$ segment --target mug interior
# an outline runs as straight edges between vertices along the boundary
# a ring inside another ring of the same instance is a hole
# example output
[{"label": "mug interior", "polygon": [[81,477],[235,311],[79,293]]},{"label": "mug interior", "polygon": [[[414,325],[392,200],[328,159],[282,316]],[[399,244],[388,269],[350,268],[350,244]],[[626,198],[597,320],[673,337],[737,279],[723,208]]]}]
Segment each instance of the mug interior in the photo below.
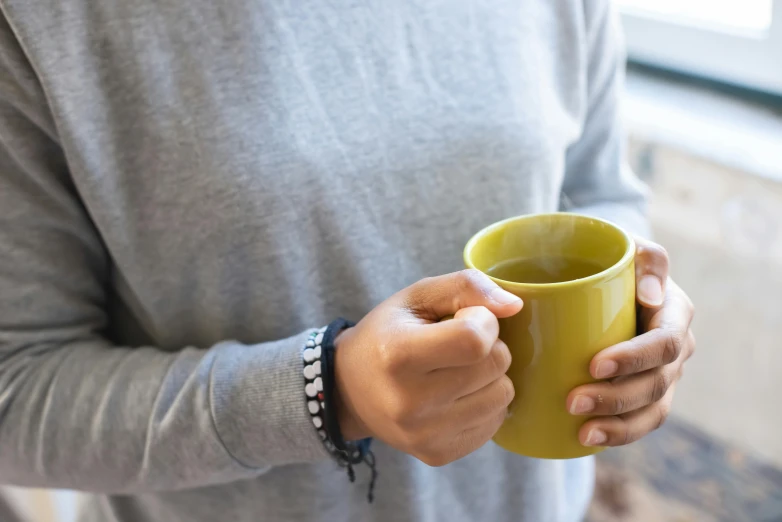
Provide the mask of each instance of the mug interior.
[{"label": "mug interior", "polygon": [[[578,280],[588,279],[618,264],[632,254],[633,242],[627,233],[611,223],[592,217],[575,214],[557,213],[523,216],[506,220],[490,226],[475,235],[467,244],[464,254],[467,266],[491,274],[493,268],[502,263],[515,259],[550,259],[567,258],[588,261],[596,267],[593,274]],[[505,281],[510,283],[531,284],[517,281]],[[570,282],[566,280],[555,284]]]}]

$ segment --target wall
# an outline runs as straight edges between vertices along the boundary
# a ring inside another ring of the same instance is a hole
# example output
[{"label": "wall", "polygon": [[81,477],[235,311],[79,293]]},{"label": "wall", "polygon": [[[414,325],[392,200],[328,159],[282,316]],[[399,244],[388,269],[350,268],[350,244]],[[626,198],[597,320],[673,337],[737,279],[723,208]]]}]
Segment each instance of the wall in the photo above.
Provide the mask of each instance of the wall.
[{"label": "wall", "polygon": [[[651,186],[653,193],[651,216],[657,240],[668,249],[672,262],[672,275],[693,299],[698,313],[693,326],[699,348],[678,388],[673,413],[714,436],[737,445],[782,467],[782,409],[775,384],[782,382],[782,183],[723,166],[668,145],[662,146],[637,135],[630,143],[629,158],[634,168]],[[782,170],[782,146],[780,142],[779,155]]]}]

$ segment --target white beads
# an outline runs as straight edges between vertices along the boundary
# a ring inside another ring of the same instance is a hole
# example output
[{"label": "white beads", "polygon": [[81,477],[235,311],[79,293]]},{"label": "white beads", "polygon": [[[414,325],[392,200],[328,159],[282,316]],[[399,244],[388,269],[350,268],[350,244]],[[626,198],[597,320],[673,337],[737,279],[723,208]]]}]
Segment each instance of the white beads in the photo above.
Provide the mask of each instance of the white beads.
[{"label": "white beads", "polygon": [[[323,368],[321,359],[325,354],[322,345],[328,327],[324,327],[310,333],[302,354],[304,364],[302,370],[304,377],[305,393],[307,404],[307,408],[311,416],[311,421],[329,453],[334,453],[336,450],[325,429],[326,420],[324,416],[326,410],[323,391],[324,385],[322,377]],[[354,455],[354,459],[358,458]]]}]

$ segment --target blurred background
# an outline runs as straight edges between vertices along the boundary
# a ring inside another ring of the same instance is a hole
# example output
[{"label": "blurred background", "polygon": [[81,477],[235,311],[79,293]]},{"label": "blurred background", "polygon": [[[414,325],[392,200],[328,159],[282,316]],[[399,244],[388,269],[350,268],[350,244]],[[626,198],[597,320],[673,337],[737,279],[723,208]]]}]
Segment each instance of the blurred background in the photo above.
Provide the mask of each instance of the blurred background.
[{"label": "blurred background", "polygon": [[[625,29],[629,60],[624,110],[629,140],[628,161],[653,190],[651,216],[657,241],[670,251],[674,278],[687,290],[698,308],[694,327],[699,349],[678,389],[672,419],[659,431],[642,442],[623,449],[607,451],[599,457],[597,492],[589,522],[712,522],[782,522],[782,403],[778,391],[782,382],[782,0],[617,0]],[[78,499],[69,492],[6,490],[11,505],[35,522],[76,522],[72,509]],[[0,522],[9,518],[0,508]]]},{"label": "blurred background", "polygon": [[651,437],[634,446],[606,452],[600,457],[598,490],[591,514],[593,522],[631,521],[765,522],[782,521],[782,407],[778,391],[782,382],[782,0],[619,0],[629,58],[624,114],[629,138],[628,161],[652,189],[651,217],[656,239],[668,249],[672,263],[672,275],[693,299],[698,313],[693,326],[699,348],[678,388],[671,421]]}]

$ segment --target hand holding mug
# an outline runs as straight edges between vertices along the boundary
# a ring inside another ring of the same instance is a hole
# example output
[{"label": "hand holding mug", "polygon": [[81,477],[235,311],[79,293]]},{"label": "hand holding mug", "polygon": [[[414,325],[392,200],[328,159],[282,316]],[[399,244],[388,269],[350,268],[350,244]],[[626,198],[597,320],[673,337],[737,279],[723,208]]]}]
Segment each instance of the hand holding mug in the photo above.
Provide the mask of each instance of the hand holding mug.
[{"label": "hand holding mug", "polygon": [[579,433],[579,439],[586,446],[619,446],[635,441],[661,426],[668,416],[676,384],[682,374],[684,362],[695,352],[695,341],[690,325],[694,315],[694,308],[688,296],[668,276],[669,266],[667,253],[661,246],[636,237],[636,256],[637,300],[639,307],[639,336],[601,351],[590,363],[590,374],[597,379],[610,379],[604,382],[584,385],[572,390],[567,399],[567,408],[574,415],[598,415],[584,424]]},{"label": "hand holding mug", "polygon": [[[514,395],[513,383],[505,374],[511,362],[511,356],[505,343],[498,339],[499,329],[498,319],[513,316],[523,307],[521,299],[502,289],[483,274],[475,270],[464,271],[423,280],[401,291],[376,307],[355,326],[339,335],[335,357],[335,373],[340,425],[345,438],[354,440],[372,436],[431,465],[443,465],[467,455],[487,442],[501,425]],[[453,320],[439,322],[441,318],[453,315]]]},{"label": "hand holding mug", "polygon": [[[632,442],[660,425],[666,416],[683,363],[693,352],[695,341],[689,328],[694,311],[688,297],[668,277],[668,257],[659,245],[631,237],[613,224],[587,216],[561,213],[515,217],[492,225],[476,234],[464,249],[465,264],[473,269],[420,281],[388,299],[338,338],[335,362],[338,413],[343,434],[348,440],[372,436],[431,465],[443,465],[469,454],[490,439],[510,451],[537,458],[574,458],[596,453],[601,447]],[[439,322],[452,314],[455,320]]]}]

